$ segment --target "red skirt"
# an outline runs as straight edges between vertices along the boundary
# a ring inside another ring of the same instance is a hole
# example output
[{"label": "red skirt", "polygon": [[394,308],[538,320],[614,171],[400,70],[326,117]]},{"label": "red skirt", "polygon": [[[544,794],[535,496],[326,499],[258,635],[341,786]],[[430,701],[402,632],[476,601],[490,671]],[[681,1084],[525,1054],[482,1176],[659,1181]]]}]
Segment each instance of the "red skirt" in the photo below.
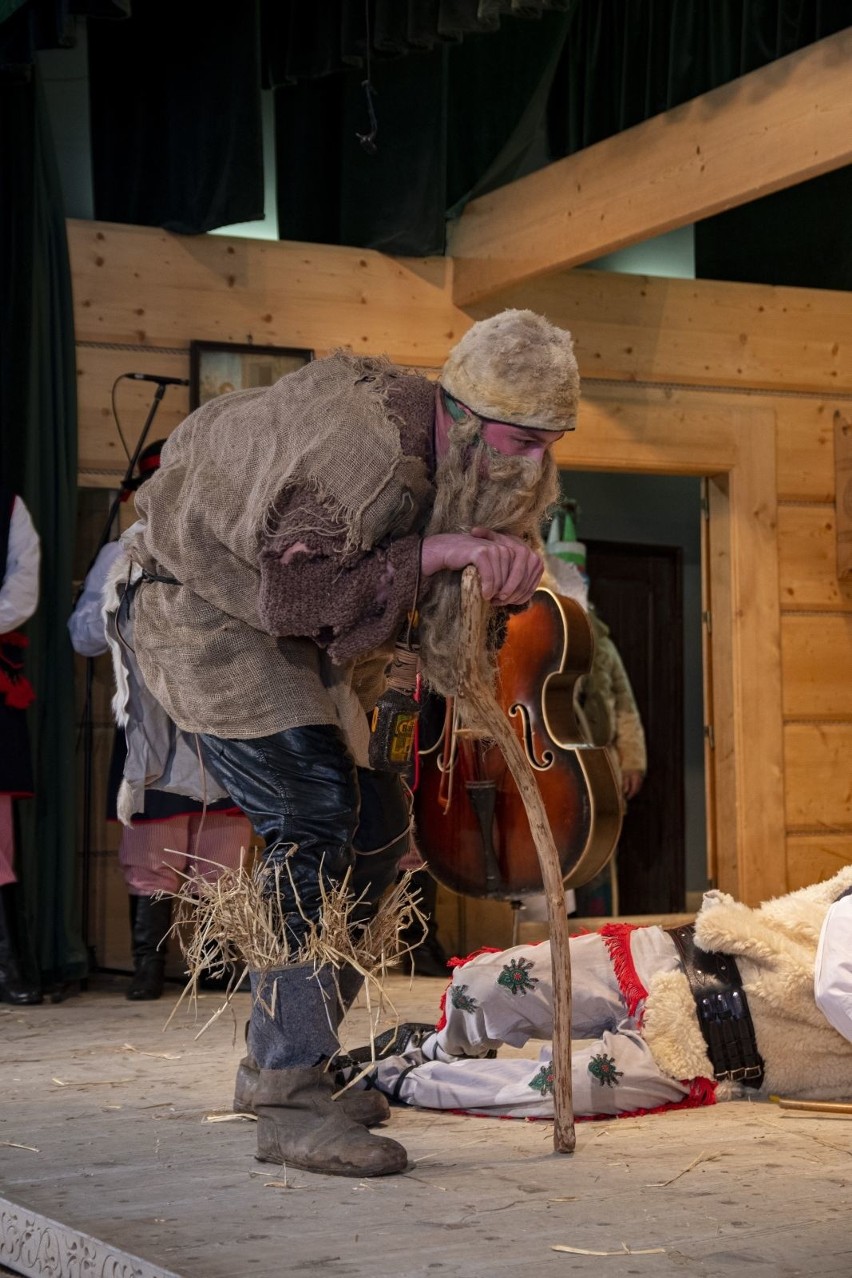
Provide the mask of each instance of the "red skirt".
[{"label": "red skirt", "polygon": [[33,778],[31,754],[26,708],[34,698],[31,685],[23,674],[23,649],[27,642],[23,635],[13,632],[0,637],[0,794],[15,797],[30,797],[33,793]]}]

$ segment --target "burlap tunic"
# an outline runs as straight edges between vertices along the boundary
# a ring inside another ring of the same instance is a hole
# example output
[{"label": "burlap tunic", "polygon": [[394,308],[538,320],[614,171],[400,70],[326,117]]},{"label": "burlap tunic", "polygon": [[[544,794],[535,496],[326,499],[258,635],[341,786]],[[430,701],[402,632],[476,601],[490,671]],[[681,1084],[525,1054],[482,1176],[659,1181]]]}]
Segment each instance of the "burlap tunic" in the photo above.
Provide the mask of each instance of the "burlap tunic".
[{"label": "burlap tunic", "polygon": [[[406,374],[383,361],[360,360],[339,353],[291,373],[268,389],[224,396],[198,409],[174,432],[163,450],[161,469],[136,495],[142,524],[129,549],[133,560],[151,575],[174,577],[180,585],[144,581],[133,600],[136,658],[147,685],[180,729],[235,739],[254,738],[309,724],[340,724],[359,763],[366,762],[366,715],[383,684],[381,673],[414,591],[419,537],[435,497],[429,474],[435,390],[426,379]],[[309,552],[283,564],[282,552],[299,544]],[[384,572],[384,601],[376,600],[377,562]]]}]

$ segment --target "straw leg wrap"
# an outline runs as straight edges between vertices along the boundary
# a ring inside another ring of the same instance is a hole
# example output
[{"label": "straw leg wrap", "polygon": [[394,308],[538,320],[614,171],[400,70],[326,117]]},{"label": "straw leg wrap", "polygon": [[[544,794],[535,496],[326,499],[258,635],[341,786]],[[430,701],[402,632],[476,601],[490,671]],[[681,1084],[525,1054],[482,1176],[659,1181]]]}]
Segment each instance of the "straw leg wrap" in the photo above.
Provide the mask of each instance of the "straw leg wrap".
[{"label": "straw leg wrap", "polygon": [[204,736],[200,738],[206,764],[266,841],[265,861],[271,868],[280,865],[284,871],[277,877],[282,919],[291,947],[298,950],[312,922],[319,923],[322,906],[321,881],[330,886],[342,879],[353,863],[352,840],[358,825],[359,797],[356,770],[340,730],[328,724],[292,729],[258,739],[234,740]]},{"label": "straw leg wrap", "polygon": [[327,886],[339,882],[350,869],[353,897],[364,897],[353,919],[364,923],[373,915],[386,888],[394,882],[398,863],[408,846],[409,814],[399,777],[356,768],[339,729],[331,725],[314,725],[247,740],[228,740],[205,735],[200,738],[206,764],[265,840],[267,865],[287,867],[279,877],[283,922],[296,949],[311,922],[320,922],[322,906],[321,879]]},{"label": "straw leg wrap", "polygon": [[[292,951],[299,950],[312,924],[322,925],[322,892],[337,883],[351,870],[352,896],[363,899],[352,915],[355,927],[372,917],[386,888],[394,882],[398,863],[408,844],[409,813],[398,777],[356,769],[341,731],[333,725],[313,725],[243,741],[204,736],[200,738],[206,764],[266,841],[265,864],[283,871],[270,879],[280,904],[281,924]],[[347,967],[336,974],[304,965],[251,974],[255,997],[249,1041],[250,1053],[261,1069],[314,1065],[337,1050],[337,1026],[361,986],[362,976]]]}]

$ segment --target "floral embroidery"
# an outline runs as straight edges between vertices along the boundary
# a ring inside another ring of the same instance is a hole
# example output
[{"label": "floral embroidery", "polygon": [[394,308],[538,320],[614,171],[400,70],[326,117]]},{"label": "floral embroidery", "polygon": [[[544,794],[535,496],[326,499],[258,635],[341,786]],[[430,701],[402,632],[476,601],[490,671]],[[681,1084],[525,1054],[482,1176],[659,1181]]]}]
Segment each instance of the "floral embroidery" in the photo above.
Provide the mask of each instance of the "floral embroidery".
[{"label": "floral embroidery", "polygon": [[529,972],[533,969],[533,964],[530,960],[523,958],[510,960],[502,969],[496,983],[509,990],[511,994],[523,994],[532,989],[538,984],[539,978],[530,977]]},{"label": "floral embroidery", "polygon": [[591,1057],[588,1067],[588,1072],[603,1086],[614,1087],[618,1085],[624,1073],[616,1069],[615,1059],[603,1053]]},{"label": "floral embroidery", "polygon": [[530,1089],[540,1092],[542,1097],[553,1094],[555,1077],[552,1062],[546,1064],[541,1066],[540,1070],[531,1080],[528,1085]]},{"label": "floral embroidery", "polygon": [[453,1008],[465,1012],[476,1012],[478,1005],[476,999],[466,993],[469,988],[467,984],[452,984],[450,988],[450,998]]}]

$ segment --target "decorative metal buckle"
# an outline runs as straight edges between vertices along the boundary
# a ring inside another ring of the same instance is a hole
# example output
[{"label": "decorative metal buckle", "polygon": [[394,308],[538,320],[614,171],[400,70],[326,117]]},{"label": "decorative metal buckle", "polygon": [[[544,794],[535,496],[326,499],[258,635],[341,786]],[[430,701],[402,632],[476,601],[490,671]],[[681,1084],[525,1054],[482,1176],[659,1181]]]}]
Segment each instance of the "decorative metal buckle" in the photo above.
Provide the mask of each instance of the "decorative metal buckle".
[{"label": "decorative metal buckle", "polygon": [[753,1066],[749,1067],[742,1067],[730,1070],[715,1072],[714,1077],[719,1081],[744,1081],[748,1079],[759,1078],[762,1076],[762,1070],[760,1066]]}]

